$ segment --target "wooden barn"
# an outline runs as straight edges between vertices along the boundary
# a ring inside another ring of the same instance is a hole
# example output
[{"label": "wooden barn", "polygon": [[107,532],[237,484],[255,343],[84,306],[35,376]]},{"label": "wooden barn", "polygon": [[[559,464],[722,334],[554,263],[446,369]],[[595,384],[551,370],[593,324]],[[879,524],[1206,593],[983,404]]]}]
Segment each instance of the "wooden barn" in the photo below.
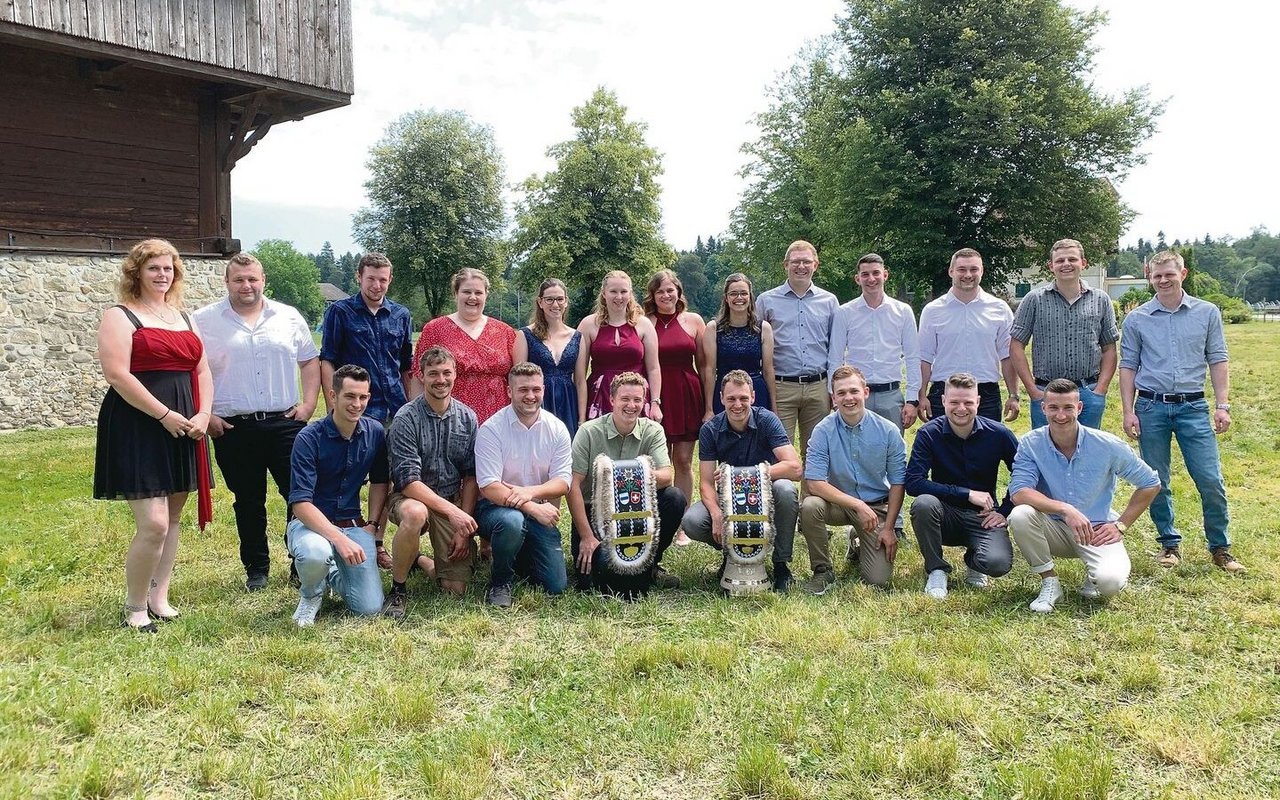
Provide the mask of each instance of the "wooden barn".
[{"label": "wooden barn", "polygon": [[353,89],[350,0],[0,0],[0,250],[115,254],[141,238],[157,236],[172,240],[182,253],[224,255],[239,251],[231,220],[230,183],[232,168],[274,125],[349,104]]},{"label": "wooden barn", "polygon": [[237,162],[277,124],[349,104],[353,92],[351,0],[0,0],[0,429],[92,424],[106,386],[96,359],[96,328],[102,310],[111,304],[123,252],[142,237],[171,239],[182,253],[187,269],[186,303],[193,309],[222,295],[225,257],[240,250],[231,219],[231,173]]}]

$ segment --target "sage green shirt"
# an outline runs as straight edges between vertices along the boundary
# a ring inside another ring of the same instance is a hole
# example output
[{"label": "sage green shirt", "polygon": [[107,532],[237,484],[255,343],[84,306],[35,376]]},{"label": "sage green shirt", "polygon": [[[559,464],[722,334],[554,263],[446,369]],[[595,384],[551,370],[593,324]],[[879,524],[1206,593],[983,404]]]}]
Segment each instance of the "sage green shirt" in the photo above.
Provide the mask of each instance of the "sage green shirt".
[{"label": "sage green shirt", "polygon": [[597,456],[604,454],[613,460],[630,460],[642,455],[649,455],[653,460],[655,469],[670,466],[665,433],[661,424],[647,418],[639,418],[632,432],[626,435],[620,434],[614,424],[612,414],[607,414],[580,425],[572,442],[572,472],[586,476],[581,488],[584,502],[589,510],[593,497],[593,465]]}]

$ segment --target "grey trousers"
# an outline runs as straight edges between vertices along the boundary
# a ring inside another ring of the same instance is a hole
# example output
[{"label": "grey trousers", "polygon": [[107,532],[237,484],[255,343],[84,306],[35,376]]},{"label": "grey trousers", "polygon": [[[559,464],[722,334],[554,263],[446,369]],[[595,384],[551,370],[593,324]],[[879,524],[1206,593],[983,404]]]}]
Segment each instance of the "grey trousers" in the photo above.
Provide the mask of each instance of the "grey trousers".
[{"label": "grey trousers", "polygon": [[[775,533],[773,561],[787,563],[791,562],[799,507],[795,483],[788,479],[777,479],[772,482],[775,517],[774,521]],[[691,505],[681,521],[681,527],[689,538],[720,549],[720,545],[714,541],[710,516],[702,500]]]},{"label": "grey trousers", "polygon": [[978,508],[962,508],[945,503],[933,495],[921,495],[914,499],[910,511],[913,527],[922,556],[926,573],[940,569],[950,574],[952,568],[942,555],[942,546],[966,546],[964,559],[967,566],[976,571],[996,578],[1008,573],[1012,567],[1013,551],[1007,527],[983,528]]}]

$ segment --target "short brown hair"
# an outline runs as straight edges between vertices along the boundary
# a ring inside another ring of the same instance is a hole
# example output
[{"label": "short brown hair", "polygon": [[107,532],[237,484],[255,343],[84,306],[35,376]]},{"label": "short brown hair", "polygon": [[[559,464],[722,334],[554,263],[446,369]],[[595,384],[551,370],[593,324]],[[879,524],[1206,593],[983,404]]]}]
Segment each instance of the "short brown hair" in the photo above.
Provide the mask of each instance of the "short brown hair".
[{"label": "short brown hair", "polygon": [[426,367],[448,362],[453,362],[456,366],[456,359],[452,353],[445,347],[438,345],[434,345],[425,350],[418,359],[419,372],[424,372]]},{"label": "short brown hair", "polygon": [[1079,394],[1079,387],[1075,382],[1064,378],[1058,378],[1050,381],[1045,387],[1043,391],[1047,394]]},{"label": "short brown hair", "polygon": [[644,377],[633,371],[627,371],[619,374],[613,378],[610,384],[610,398],[614,397],[622,386],[639,386],[646,390],[648,385]]},{"label": "short brown hair", "polygon": [[363,255],[358,263],[357,271],[357,275],[362,274],[365,268],[391,268],[392,264],[385,254],[377,252],[373,252]]},{"label": "short brown hair", "polygon": [[670,269],[661,269],[654,273],[648,281],[645,298],[643,304],[643,309],[647,315],[657,316],[655,294],[664,280],[671,280],[677,289],[677,299],[675,307],[677,316],[685,311],[688,305],[684,295],[684,288],[682,282],[676,273]]},{"label": "short brown hair", "polygon": [[1054,253],[1060,250],[1077,249],[1082,259],[1085,257],[1084,249],[1081,243],[1075,239],[1065,238],[1057,241],[1052,245],[1050,252],[1050,258],[1052,259]]},{"label": "short brown hair", "polygon": [[855,367],[848,365],[842,365],[834,370],[831,375],[831,381],[833,388],[836,381],[852,377],[857,378],[865,388],[867,384],[865,376],[861,370]]},{"label": "short brown hair", "polygon": [[982,259],[981,255],[976,249],[965,247],[954,252],[949,262],[952,267],[958,258],[976,257],[980,260]]},{"label": "short brown hair", "polygon": [[1175,263],[1179,269],[1185,269],[1185,262],[1182,256],[1174,250],[1165,250],[1156,253],[1147,261],[1146,269],[1148,273],[1158,265],[1170,262]]},{"label": "short brown hair", "polygon": [[525,361],[514,364],[508,373],[508,381],[518,377],[543,377],[544,373],[540,366],[531,362]]},{"label": "short brown hair", "polygon": [[755,387],[751,377],[746,371],[739,369],[735,369],[729,371],[722,377],[720,387],[722,391],[729,383],[744,385],[750,388]]},{"label": "short brown hair", "polygon": [[965,372],[957,372],[948,377],[944,389],[953,387],[957,389],[977,389],[979,383],[972,374]]},{"label": "short brown hair", "polygon": [[883,265],[885,264],[883,257],[876,253],[872,252],[862,256],[858,261],[856,266],[859,267],[865,263],[873,263]]}]

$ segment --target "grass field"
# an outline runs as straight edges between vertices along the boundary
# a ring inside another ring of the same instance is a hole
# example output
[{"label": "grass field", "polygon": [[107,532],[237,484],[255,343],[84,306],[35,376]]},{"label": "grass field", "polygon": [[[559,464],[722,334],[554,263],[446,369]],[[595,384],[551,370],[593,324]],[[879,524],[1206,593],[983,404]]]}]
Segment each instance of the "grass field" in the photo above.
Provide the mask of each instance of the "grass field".
[{"label": "grass field", "polygon": [[[892,593],[869,590],[844,576],[829,595],[719,599],[710,572],[717,558],[702,546],[673,549],[666,561],[685,587],[630,606],[572,594],[556,600],[522,589],[508,613],[480,605],[482,573],[461,603],[413,582],[414,602],[405,625],[353,618],[327,604],[315,628],[297,631],[289,620],[298,595],[284,584],[288,561],[273,539],[275,570],[267,592],[245,594],[228,492],[215,495],[217,521],[202,535],[188,528],[173,591],[183,619],[148,637],[118,628],[125,549],[133,531],[127,505],[90,500],[94,434],[85,429],[0,436],[0,593],[0,797],[461,798],[937,798],[1274,797],[1280,794],[1280,555],[1275,488],[1280,482],[1280,412],[1270,395],[1280,370],[1280,326],[1259,323],[1229,328],[1235,423],[1222,442],[1237,554],[1250,570],[1235,580],[1209,565],[1190,482],[1181,471],[1175,486],[1186,560],[1173,572],[1155,567],[1153,529],[1145,517],[1126,537],[1135,564],[1132,585],[1109,604],[1085,603],[1073,591],[1057,613],[1044,617],[1025,610],[1037,587],[1021,561],[987,593],[956,588],[942,604],[923,597],[920,555],[913,545],[899,554]],[[1118,431],[1118,397],[1114,385],[1107,428]],[[1072,589],[1082,575],[1077,561],[1061,568]],[[802,578],[809,570],[800,545],[795,567]]]}]

